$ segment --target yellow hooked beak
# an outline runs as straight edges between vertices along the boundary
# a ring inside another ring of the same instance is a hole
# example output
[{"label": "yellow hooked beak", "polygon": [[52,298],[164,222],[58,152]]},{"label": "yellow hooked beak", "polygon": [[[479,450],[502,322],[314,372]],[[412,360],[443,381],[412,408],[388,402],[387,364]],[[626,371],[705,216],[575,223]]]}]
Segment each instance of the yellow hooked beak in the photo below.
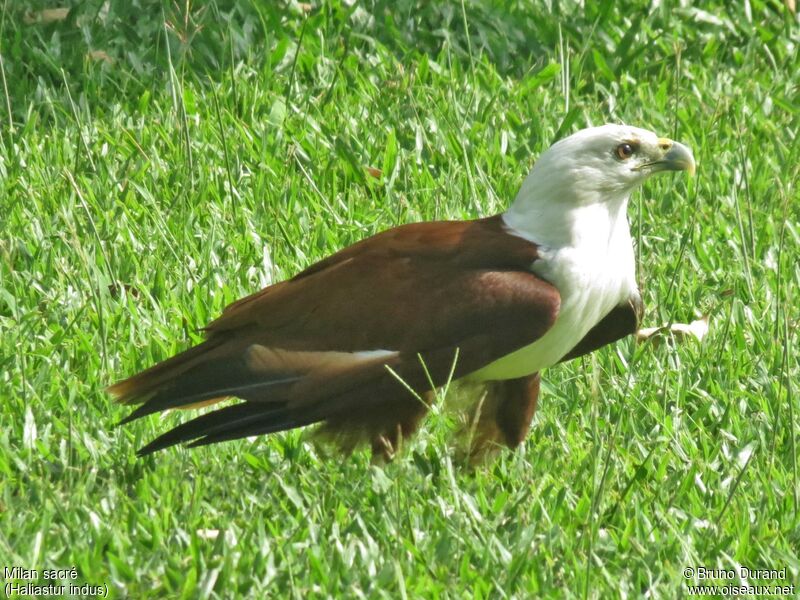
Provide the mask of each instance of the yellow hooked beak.
[{"label": "yellow hooked beak", "polygon": [[658,139],[658,150],[662,153],[660,157],[639,166],[637,170],[647,169],[652,172],[669,171],[687,171],[692,175],[695,173],[696,165],[691,149],[681,143],[665,138]]}]

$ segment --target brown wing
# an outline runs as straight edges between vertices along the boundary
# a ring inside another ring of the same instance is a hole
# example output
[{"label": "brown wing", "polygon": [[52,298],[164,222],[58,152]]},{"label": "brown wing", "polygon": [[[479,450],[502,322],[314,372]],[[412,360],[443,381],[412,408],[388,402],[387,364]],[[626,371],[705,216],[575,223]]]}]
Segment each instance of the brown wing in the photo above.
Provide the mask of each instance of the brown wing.
[{"label": "brown wing", "polygon": [[535,245],[505,232],[500,216],[477,221],[425,223],[404,226],[382,233],[345,249],[290,279],[236,302],[207,327],[207,341],[110,388],[122,403],[143,403],[126,421],[154,412],[228,396],[240,397],[248,402],[220,409],[175,428],[142,450],[148,452],[182,441],[201,438],[196,444],[271,432],[322,421],[338,431],[362,431],[371,439],[415,416],[420,403],[408,389],[420,394],[446,383],[451,374],[455,380],[539,338],[555,321],[560,301],[557,290],[528,270],[537,257]]},{"label": "brown wing", "polygon": [[589,353],[603,346],[611,343],[636,332],[643,314],[644,309],[641,297],[637,293],[625,303],[614,307],[598,324],[594,326],[574,348],[562,358],[560,362],[567,361]]}]

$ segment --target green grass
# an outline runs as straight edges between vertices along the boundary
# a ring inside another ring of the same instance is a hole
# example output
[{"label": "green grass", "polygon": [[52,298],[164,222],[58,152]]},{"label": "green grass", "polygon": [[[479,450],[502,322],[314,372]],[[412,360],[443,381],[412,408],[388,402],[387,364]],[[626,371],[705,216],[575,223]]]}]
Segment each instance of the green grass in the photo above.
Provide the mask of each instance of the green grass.
[{"label": "green grass", "polygon": [[[800,321],[800,26],[779,1],[709,2],[702,11],[666,0],[650,12],[633,3],[578,9],[570,1],[534,8],[522,2],[471,1],[430,6],[421,0],[301,5],[225,0],[198,3],[77,1],[65,22],[26,24],[23,15],[51,5],[32,1],[2,3],[0,45],[0,567],[77,568],[79,583],[108,584],[114,597],[533,597],[673,597],[687,594],[683,568],[787,568],[787,584],[800,585],[798,325]],[[531,434],[521,449],[473,472],[459,466],[450,443],[454,418],[436,410],[399,460],[380,470],[363,451],[345,460],[325,460],[296,432],[195,450],[175,449],[138,461],[133,451],[180,417],[171,415],[113,428],[127,412],[103,392],[105,385],[186,347],[226,304],[370,234],[409,221],[493,215],[508,204],[536,156],[558,136],[605,121],[624,121],[668,135],[693,147],[700,166],[696,178],[656,177],[634,198],[631,214],[648,327],[712,314],[705,342],[636,346],[629,340],[548,372]],[[88,57],[101,50],[111,62]]]}]

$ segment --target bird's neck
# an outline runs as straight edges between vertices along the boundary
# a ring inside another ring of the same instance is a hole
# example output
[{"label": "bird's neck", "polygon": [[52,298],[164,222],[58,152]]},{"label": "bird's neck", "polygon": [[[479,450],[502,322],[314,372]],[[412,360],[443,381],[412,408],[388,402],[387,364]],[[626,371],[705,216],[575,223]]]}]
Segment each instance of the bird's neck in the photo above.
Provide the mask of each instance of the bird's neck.
[{"label": "bird's neck", "polygon": [[565,200],[563,192],[558,196],[559,191],[539,188],[534,196],[523,187],[515,201],[503,215],[504,222],[513,233],[544,247],[555,249],[568,248],[604,253],[617,244],[631,244],[627,216],[629,193],[609,197],[605,196],[602,200],[585,197],[583,202],[576,203],[572,200]]}]

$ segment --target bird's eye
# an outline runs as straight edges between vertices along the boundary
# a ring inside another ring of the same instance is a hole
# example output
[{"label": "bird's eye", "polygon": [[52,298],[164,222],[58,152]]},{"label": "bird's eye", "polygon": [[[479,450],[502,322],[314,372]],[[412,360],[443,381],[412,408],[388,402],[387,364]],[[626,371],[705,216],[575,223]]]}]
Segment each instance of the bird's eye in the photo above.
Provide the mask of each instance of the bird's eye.
[{"label": "bird's eye", "polygon": [[634,149],[632,145],[628,143],[623,143],[618,145],[616,149],[616,154],[619,159],[624,160],[628,159],[633,155]]}]

